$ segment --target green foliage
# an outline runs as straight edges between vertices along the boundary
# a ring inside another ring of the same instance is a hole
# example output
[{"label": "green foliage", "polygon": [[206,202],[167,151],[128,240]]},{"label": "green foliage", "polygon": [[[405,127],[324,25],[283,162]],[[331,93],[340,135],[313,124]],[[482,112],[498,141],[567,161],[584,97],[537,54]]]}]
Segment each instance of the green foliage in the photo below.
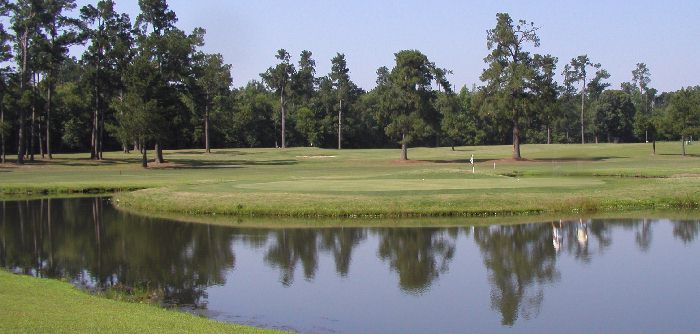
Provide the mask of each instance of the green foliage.
[{"label": "green foliage", "polygon": [[601,95],[597,104],[596,114],[598,127],[600,135],[606,136],[608,142],[631,141],[633,138],[633,121],[635,113],[635,109],[630,96],[625,92],[618,90],[607,90]]},{"label": "green foliage", "polygon": [[672,95],[667,110],[668,123],[673,133],[682,138],[686,138],[690,136],[698,136],[700,133],[700,87],[696,86],[682,89]]},{"label": "green foliage", "polygon": [[[436,95],[431,86],[435,67],[424,54],[416,50],[404,50],[395,54],[396,66],[391,70],[386,83],[378,86],[380,119],[385,126],[385,131],[388,136],[398,141],[403,147],[402,159],[406,159],[406,147],[415,141],[433,133],[439,128],[439,122],[438,113],[435,109],[434,102]],[[385,81],[381,78],[382,72],[380,68],[378,81]]]},{"label": "green foliage", "polygon": [[538,27],[521,19],[515,26],[508,13],[498,13],[496,27],[487,31],[487,47],[491,52],[484,60],[488,66],[482,73],[481,78],[486,84],[484,102],[487,113],[493,112],[499,117],[508,119],[512,122],[513,144],[513,159],[521,159],[520,146],[520,135],[521,120],[525,115],[528,108],[528,96],[527,87],[536,75],[532,65],[532,57],[525,47],[530,43],[537,47],[541,44],[537,33]]}]

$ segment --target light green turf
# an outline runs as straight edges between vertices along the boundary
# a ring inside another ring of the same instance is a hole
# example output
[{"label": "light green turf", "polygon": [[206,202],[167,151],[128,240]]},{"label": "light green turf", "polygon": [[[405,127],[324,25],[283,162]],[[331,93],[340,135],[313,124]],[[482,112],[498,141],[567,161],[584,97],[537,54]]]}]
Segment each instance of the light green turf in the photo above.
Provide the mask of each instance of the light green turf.
[{"label": "light green turf", "polygon": [[[651,155],[651,144],[524,145],[521,150],[527,161],[509,161],[511,146],[487,146],[448,148],[415,148],[409,150],[410,162],[398,162],[399,150],[333,150],[312,148],[215,150],[211,155],[199,150],[165,151],[165,157],[170,162],[165,168],[141,169],[137,154],[108,153],[104,162],[95,162],[82,158],[86,155],[59,155],[57,160],[19,168],[0,168],[0,192],[9,198],[28,193],[54,193],[144,189],[133,192],[123,192],[116,196],[120,207],[149,211],[209,214],[311,216],[376,216],[525,214],[548,212],[608,211],[665,208],[697,208],[700,204],[700,144],[687,147],[689,156],[680,157],[680,142],[657,144],[657,155]],[[477,163],[474,175],[468,161],[473,153]]]},{"label": "light green turf", "polygon": [[145,304],[126,303],[90,295],[76,289],[68,283],[46,279],[41,279],[16,275],[0,270],[0,332],[5,333],[262,333],[281,333],[273,330],[260,329],[214,321],[181,312],[171,311]]}]

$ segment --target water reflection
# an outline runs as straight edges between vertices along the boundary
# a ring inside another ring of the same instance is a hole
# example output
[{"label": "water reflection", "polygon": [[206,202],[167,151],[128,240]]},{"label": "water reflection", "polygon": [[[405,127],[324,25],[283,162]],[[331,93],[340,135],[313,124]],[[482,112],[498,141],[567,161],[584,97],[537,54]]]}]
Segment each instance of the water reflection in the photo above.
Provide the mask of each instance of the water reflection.
[{"label": "water reflection", "polygon": [[180,304],[201,305],[207,286],[224,283],[225,271],[234,268],[235,258],[230,246],[235,234],[221,232],[221,228],[183,224],[170,224],[147,218],[123,214],[112,209],[110,204],[101,199],[59,201],[48,199],[46,200],[3,203],[2,246],[0,253],[0,265],[16,272],[43,277],[61,277],[89,287],[109,287],[119,283],[131,286],[142,286],[162,291],[168,301]]},{"label": "water reflection", "polygon": [[554,246],[550,242],[550,226],[543,224],[508,226],[492,226],[476,228],[474,232],[474,239],[481,249],[484,264],[488,270],[491,284],[491,307],[501,313],[503,325],[513,325],[520,315],[527,319],[538,314],[544,295],[544,284],[556,281],[559,277],[559,273],[556,268],[556,254],[561,238],[562,226],[560,222],[558,226],[553,224],[554,228]]},{"label": "water reflection", "polygon": [[[205,308],[209,299],[208,293],[211,287],[237,283],[228,281],[237,265],[236,250],[244,250],[278,274],[277,284],[289,289],[295,287],[295,275],[302,275],[305,281],[314,283],[324,258],[331,259],[336,278],[352,278],[352,271],[373,264],[352,262],[360,247],[373,248],[374,261],[399,278],[395,285],[404,295],[420,298],[430,294],[438,281],[447,276],[459,247],[475,247],[489,284],[490,308],[499,314],[501,325],[512,326],[520,319],[535,319],[542,310],[547,291],[562,280],[560,261],[567,259],[585,266],[604,256],[613,245],[614,230],[629,234],[640,252],[652,251],[655,227],[669,222],[649,219],[625,219],[613,220],[587,219],[559,220],[538,224],[463,227],[457,228],[329,228],[273,229],[237,228],[178,223],[128,214],[114,210],[107,199],[85,199],[0,202],[0,266],[22,273],[42,277],[60,277],[88,287],[103,288],[117,284],[148,287],[162,292],[166,302]],[[672,237],[686,245],[695,241],[700,231],[700,220],[670,221]],[[373,283],[369,281],[358,285],[366,288]]]},{"label": "water reflection", "polygon": [[380,238],[378,254],[381,259],[389,263],[390,267],[399,274],[399,284],[404,291],[416,294],[425,291],[439,275],[449,270],[448,265],[455,253],[455,242],[457,229],[446,229],[426,228],[414,229],[408,228],[396,229],[390,228],[377,231]]}]

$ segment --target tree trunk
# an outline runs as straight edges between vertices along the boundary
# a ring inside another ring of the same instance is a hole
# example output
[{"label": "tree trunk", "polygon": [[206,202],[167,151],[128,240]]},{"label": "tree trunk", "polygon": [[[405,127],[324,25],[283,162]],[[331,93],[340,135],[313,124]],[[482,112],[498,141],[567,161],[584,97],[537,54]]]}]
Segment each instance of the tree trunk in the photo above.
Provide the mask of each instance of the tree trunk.
[{"label": "tree trunk", "polygon": [[583,96],[582,99],[582,106],[580,118],[581,126],[581,144],[585,144],[584,124],[584,107]]},{"label": "tree trunk", "polygon": [[96,108],[93,112],[92,118],[91,131],[91,157],[89,157],[93,160],[97,159],[97,110]]},{"label": "tree trunk", "polygon": [[686,136],[682,136],[681,140],[682,144],[682,156],[686,157],[685,137]]},{"label": "tree trunk", "polygon": [[407,151],[407,145],[405,142],[405,134],[402,135],[401,154],[401,160],[404,161],[408,160]]},{"label": "tree trunk", "polygon": [[[22,34],[21,41],[20,41],[22,52],[22,72],[20,80],[20,94],[23,95],[26,89],[26,84],[28,83],[27,76],[28,40],[28,32],[25,30]],[[24,156],[26,152],[25,139],[25,126],[25,110],[22,106],[19,109],[19,121],[17,163],[20,164],[24,164]]]},{"label": "tree trunk", "polygon": [[585,144],[585,133],[584,120],[585,100],[585,90],[586,80],[584,75],[582,90],[581,93],[581,113],[580,117],[581,127],[581,144]]},{"label": "tree trunk", "polygon": [[286,136],[285,125],[286,111],[284,95],[284,88],[283,90],[282,88],[280,97],[281,109],[281,148],[286,148]]},{"label": "tree trunk", "polygon": [[49,87],[47,93],[47,103],[46,126],[46,152],[49,160],[53,159],[52,158],[51,145],[50,146],[51,140],[50,123],[52,95],[52,85],[50,81],[49,83]]},{"label": "tree trunk", "polygon": [[38,122],[37,127],[38,127],[37,131],[38,141],[38,146],[40,155],[42,159],[45,157],[44,151],[43,140],[41,124],[41,122]]},{"label": "tree trunk", "polygon": [[30,127],[29,146],[29,158],[30,162],[35,160],[34,154],[35,146],[35,135],[36,137],[35,128],[36,116],[34,104],[34,101],[32,101],[32,110]]},{"label": "tree trunk", "polygon": [[339,150],[342,149],[342,99],[340,99],[338,117],[338,148]]},{"label": "tree trunk", "polygon": [[147,168],[148,166],[147,151],[145,148],[145,143],[141,142],[139,146],[141,147],[142,159],[142,166],[143,168]]},{"label": "tree trunk", "polygon": [[2,103],[0,103],[0,163],[4,164],[6,161],[5,140],[5,133],[4,112],[4,107]]},{"label": "tree trunk", "polygon": [[207,153],[211,153],[210,148],[209,128],[210,124],[209,113],[209,104],[208,102],[209,98],[207,93],[207,99],[205,103],[204,125],[205,135],[205,152]]},{"label": "tree trunk", "polygon": [[95,84],[94,90],[95,96],[95,102],[93,115],[91,143],[91,159],[96,160],[100,160],[99,147],[99,113],[100,106],[99,89],[99,66],[100,65],[96,65]]},{"label": "tree trunk", "polygon": [[547,144],[551,144],[551,128],[548,124],[547,127]]},{"label": "tree trunk", "polygon": [[656,142],[655,137],[652,142],[652,154],[655,155],[656,155]]},{"label": "tree trunk", "polygon": [[164,157],[163,159],[162,144],[161,146],[159,142],[156,142],[155,147],[155,155],[156,153],[155,161],[156,163],[161,164],[165,162]]},{"label": "tree trunk", "polygon": [[24,164],[24,157],[26,148],[24,144],[25,144],[25,118],[24,109],[20,107],[20,114],[18,134],[18,145],[17,164]]},{"label": "tree trunk", "polygon": [[35,134],[36,118],[36,103],[35,98],[36,90],[36,73],[32,73],[32,84],[31,107],[32,111],[31,118],[29,144],[29,158],[31,162],[35,160],[34,154],[35,146],[35,140],[36,132]]},{"label": "tree trunk", "polygon": [[103,158],[103,142],[104,122],[104,114],[102,111],[99,116],[98,131],[98,160],[102,160]]},{"label": "tree trunk", "polygon": [[[520,133],[518,125],[518,121],[517,117],[514,117],[513,122],[513,154],[512,156],[514,160],[521,160],[520,141]],[[515,116],[515,109],[513,112]]]}]

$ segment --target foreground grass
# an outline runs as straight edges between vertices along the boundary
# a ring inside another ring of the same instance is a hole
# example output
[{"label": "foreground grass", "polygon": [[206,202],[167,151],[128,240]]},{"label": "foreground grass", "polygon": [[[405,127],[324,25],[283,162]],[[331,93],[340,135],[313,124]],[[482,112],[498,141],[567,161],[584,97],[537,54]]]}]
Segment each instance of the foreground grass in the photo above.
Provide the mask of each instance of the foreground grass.
[{"label": "foreground grass", "polygon": [[87,294],[76,289],[70,284],[54,280],[15,275],[0,269],[0,332],[5,333],[164,333],[280,333],[277,331],[260,329],[214,321],[184,313],[166,310],[149,305],[120,302]]},{"label": "foreground grass", "polygon": [[[56,160],[18,168],[0,168],[0,195],[7,197],[38,193],[91,192],[125,190],[116,196],[120,207],[144,211],[205,215],[218,214],[248,216],[394,217],[415,216],[476,216],[607,211],[670,208],[700,208],[700,145],[688,146],[689,156],[680,157],[680,142],[657,144],[657,155],[652,156],[650,144],[526,145],[521,149],[527,161],[517,162],[508,160],[511,148],[507,146],[459,147],[455,152],[447,148],[416,148],[409,151],[410,163],[398,163],[399,150],[327,150],[311,148],[218,150],[209,155],[197,150],[166,151],[166,158],[170,163],[164,168],[140,169],[137,155],[107,154],[104,162],[93,162],[76,155],[62,155]],[[468,160],[473,153],[476,160],[476,173],[472,174]]]}]

